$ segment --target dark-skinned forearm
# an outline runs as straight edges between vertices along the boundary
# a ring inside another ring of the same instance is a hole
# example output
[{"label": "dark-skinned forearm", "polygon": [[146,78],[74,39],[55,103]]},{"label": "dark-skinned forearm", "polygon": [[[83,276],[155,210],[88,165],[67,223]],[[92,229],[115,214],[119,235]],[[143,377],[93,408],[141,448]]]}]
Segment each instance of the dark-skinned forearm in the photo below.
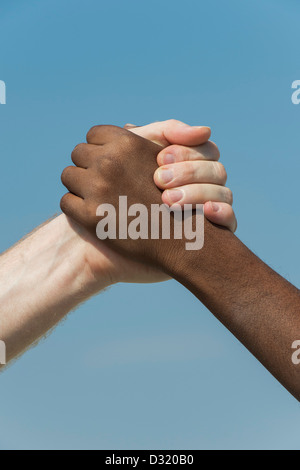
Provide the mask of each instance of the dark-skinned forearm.
[{"label": "dark-skinned forearm", "polygon": [[[300,292],[275,273],[251,253],[240,241],[227,231],[215,227],[207,222],[205,228],[205,247],[198,252],[185,250],[186,240],[173,240],[137,237],[112,237],[106,242],[115,250],[132,259],[160,268],[173,276],[194,293],[233,333],[296,397],[300,400],[300,377],[299,366],[294,365],[292,359],[292,344],[300,338]],[[70,192],[62,198],[61,205],[63,212],[94,235],[99,222],[99,205],[100,200],[116,209],[117,220],[122,220],[127,211],[119,207],[120,197],[126,195],[128,208],[138,203],[146,207],[150,215],[152,204],[161,204],[161,193],[153,182],[153,175],[157,168],[157,154],[161,151],[161,147],[127,131],[113,126],[97,126],[88,133],[88,149],[80,147],[72,158],[77,166],[65,169],[62,180]]]},{"label": "dark-skinned forearm", "polygon": [[300,339],[300,291],[276,273],[258,258],[230,232],[214,226],[206,221],[205,230],[205,241],[204,248],[199,251],[186,251],[183,242],[176,240],[176,257],[171,256],[167,268],[168,273],[195,294],[198,298],[256,357],[299,401],[300,399],[300,365],[293,364],[292,357],[292,346],[293,342]]}]

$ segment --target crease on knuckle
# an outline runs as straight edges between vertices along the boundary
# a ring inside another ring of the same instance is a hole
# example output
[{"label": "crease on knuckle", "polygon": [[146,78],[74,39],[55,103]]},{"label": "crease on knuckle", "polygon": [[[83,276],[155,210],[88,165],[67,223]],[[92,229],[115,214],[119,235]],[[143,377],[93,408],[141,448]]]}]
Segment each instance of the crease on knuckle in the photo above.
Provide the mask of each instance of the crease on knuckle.
[{"label": "crease on knuckle", "polygon": [[173,148],[172,152],[175,156],[180,157],[179,160],[180,161],[191,161],[193,160],[192,155],[193,153],[193,149],[189,147],[177,145],[173,145],[172,148]]},{"label": "crease on knuckle", "polygon": [[183,166],[183,168],[180,175],[182,179],[186,180],[186,184],[190,184],[195,183],[197,179],[201,177],[198,166],[193,163],[195,162],[185,162]]},{"label": "crease on knuckle", "polygon": [[202,186],[201,184],[197,186],[197,191],[196,193],[196,188],[192,190],[195,191],[195,203],[199,203],[202,204],[206,201],[206,197],[205,192],[203,188],[203,184]]}]

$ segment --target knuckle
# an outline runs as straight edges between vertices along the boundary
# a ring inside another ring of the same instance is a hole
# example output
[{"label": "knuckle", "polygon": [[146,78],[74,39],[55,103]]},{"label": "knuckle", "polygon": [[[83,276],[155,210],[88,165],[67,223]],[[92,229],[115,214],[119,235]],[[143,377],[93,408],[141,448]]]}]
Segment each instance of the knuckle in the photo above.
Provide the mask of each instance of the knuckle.
[{"label": "knuckle", "polygon": [[96,135],[100,132],[101,126],[97,125],[95,126],[93,126],[88,132],[86,136],[86,138],[87,142],[88,142],[94,139]]},{"label": "knuckle", "polygon": [[61,210],[66,214],[68,214],[69,208],[69,194],[70,193],[66,194],[61,198],[60,205]]},{"label": "knuckle", "polygon": [[215,167],[218,180],[222,183],[221,184],[225,185],[227,180],[227,173],[225,168],[223,164],[218,162],[217,161]]},{"label": "knuckle", "polygon": [[186,181],[192,183],[194,179],[197,174],[197,165],[194,164],[194,162],[184,162],[183,165],[183,169],[182,173],[184,176]]},{"label": "knuckle", "polygon": [[225,190],[225,198],[226,202],[232,206],[233,202],[233,195],[232,191],[228,188],[225,188],[226,192]]},{"label": "knuckle", "polygon": [[170,150],[171,150],[171,153],[175,155],[179,160],[180,161],[187,161],[192,160],[191,155],[193,153],[193,149],[188,147],[177,145],[173,145],[167,148],[167,151]]},{"label": "knuckle", "polygon": [[105,176],[103,177],[99,175],[96,176],[98,177],[91,178],[89,181],[89,187],[87,193],[88,191],[89,198],[86,198],[93,200],[93,198],[101,198],[102,196],[105,192],[105,189],[106,183],[109,188],[111,185],[110,179]]},{"label": "knuckle", "polygon": [[116,134],[121,131],[123,130],[115,126],[109,125],[94,125],[88,132],[86,136],[86,139],[88,143],[93,142],[96,140],[98,140],[103,133]]},{"label": "knuckle", "polygon": [[176,158],[176,162],[187,161],[191,161],[195,159],[193,157],[194,149],[192,148],[176,144],[172,144],[163,149],[160,153],[161,156],[168,155],[166,154],[171,154]]},{"label": "knuckle", "polygon": [[169,125],[173,125],[178,123],[179,121],[175,119],[172,118],[172,119],[167,120],[167,122]]},{"label": "knuckle", "polygon": [[71,157],[73,162],[78,155],[79,155],[86,151],[88,147],[88,145],[84,143],[79,143],[81,144],[76,145],[72,152]]},{"label": "knuckle", "polygon": [[115,179],[116,178],[121,177],[124,173],[124,166],[121,158],[115,156],[113,157],[107,157],[102,159],[101,162],[101,170],[105,175],[105,177],[109,179],[111,177]]},{"label": "knuckle", "polygon": [[213,158],[218,161],[219,160],[221,155],[218,147],[213,141],[209,141],[208,144]]},{"label": "knuckle", "polygon": [[134,139],[135,135],[129,132],[125,132],[127,133],[124,133],[119,136],[119,140],[120,140],[124,149],[127,147],[131,147],[133,143],[133,141],[137,141],[135,142],[135,146],[136,146],[139,139]]},{"label": "knuckle", "polygon": [[70,166],[68,167],[66,167],[63,171],[61,176],[61,180],[64,185],[66,185],[69,179],[70,175],[73,170],[74,167]]},{"label": "knuckle", "polygon": [[201,202],[201,203],[205,202],[206,198],[205,190],[202,184],[198,184],[197,187],[193,188],[194,194],[197,198],[197,202]]},{"label": "knuckle", "polygon": [[114,158],[110,157],[105,157],[101,159],[101,173],[107,174],[107,176],[109,176],[113,169],[113,164]]},{"label": "knuckle", "polygon": [[182,156],[183,161],[191,161],[191,162],[195,161],[195,152],[194,148],[190,147],[186,147],[182,146],[181,148],[180,145],[178,151]]},{"label": "knuckle", "polygon": [[80,144],[76,145],[72,153],[74,152],[75,153],[79,153],[86,149],[88,146],[88,144],[84,143],[78,143]]}]

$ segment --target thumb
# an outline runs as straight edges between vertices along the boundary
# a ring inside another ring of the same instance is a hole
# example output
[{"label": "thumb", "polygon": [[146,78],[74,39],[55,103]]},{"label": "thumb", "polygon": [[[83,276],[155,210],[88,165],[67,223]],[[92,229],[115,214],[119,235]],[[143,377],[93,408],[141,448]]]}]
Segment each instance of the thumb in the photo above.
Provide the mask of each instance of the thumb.
[{"label": "thumb", "polygon": [[167,120],[169,121],[157,122],[141,127],[130,127],[133,125],[126,125],[125,128],[138,135],[162,146],[166,147],[172,144],[191,146],[196,146],[201,145],[208,141],[211,135],[211,131],[209,127],[201,126],[190,126],[182,122],[175,120]]}]

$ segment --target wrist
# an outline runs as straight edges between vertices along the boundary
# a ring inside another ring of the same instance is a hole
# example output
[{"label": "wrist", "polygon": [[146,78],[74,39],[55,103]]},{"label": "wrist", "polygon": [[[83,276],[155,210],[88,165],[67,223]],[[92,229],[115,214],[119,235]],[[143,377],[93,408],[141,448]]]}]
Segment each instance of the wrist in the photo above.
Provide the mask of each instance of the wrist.
[{"label": "wrist", "polygon": [[57,324],[65,315],[106,285],[97,283],[86,262],[84,241],[68,222],[65,216],[59,216],[43,225],[2,255],[0,275],[2,320],[1,321],[1,339],[7,344],[7,356],[9,360],[16,356]]},{"label": "wrist", "polygon": [[81,266],[81,270],[83,277],[83,284],[88,291],[92,290],[95,293],[119,282],[119,275],[117,259],[117,255],[98,239],[82,226],[63,214],[61,216],[61,222],[67,235],[70,239],[70,247],[72,254],[77,257],[77,263]]},{"label": "wrist", "polygon": [[[75,224],[63,214],[53,220],[45,228],[46,230],[50,229],[52,233],[54,246],[56,244],[56,251],[59,255],[59,269],[61,270],[62,280],[63,283],[74,296],[79,293],[84,297],[88,297],[90,292],[95,291],[97,282],[94,275],[90,268],[87,257],[87,251],[88,245],[85,239],[85,230]],[[103,288],[107,287],[104,284]]]},{"label": "wrist", "polygon": [[165,249],[161,251],[159,263],[162,269],[170,276],[182,284],[193,292],[194,290],[193,286],[197,284],[197,288],[205,292],[209,290],[209,284],[208,277],[214,265],[218,260],[219,254],[218,250],[220,233],[229,232],[226,230],[218,228],[205,219],[204,222],[204,244],[201,249],[189,250],[186,248],[187,240],[183,239],[173,240]]},{"label": "wrist", "polygon": [[174,252],[174,256],[167,258],[165,263],[164,268],[167,273],[193,293],[203,303],[210,309],[212,305],[216,305],[216,298],[220,298],[215,292],[222,292],[227,278],[230,277],[233,281],[237,283],[241,276],[239,269],[239,262],[244,256],[244,245],[227,229],[215,225],[205,219],[204,224],[205,240],[202,249],[193,251],[186,250],[184,240],[178,240]]}]

